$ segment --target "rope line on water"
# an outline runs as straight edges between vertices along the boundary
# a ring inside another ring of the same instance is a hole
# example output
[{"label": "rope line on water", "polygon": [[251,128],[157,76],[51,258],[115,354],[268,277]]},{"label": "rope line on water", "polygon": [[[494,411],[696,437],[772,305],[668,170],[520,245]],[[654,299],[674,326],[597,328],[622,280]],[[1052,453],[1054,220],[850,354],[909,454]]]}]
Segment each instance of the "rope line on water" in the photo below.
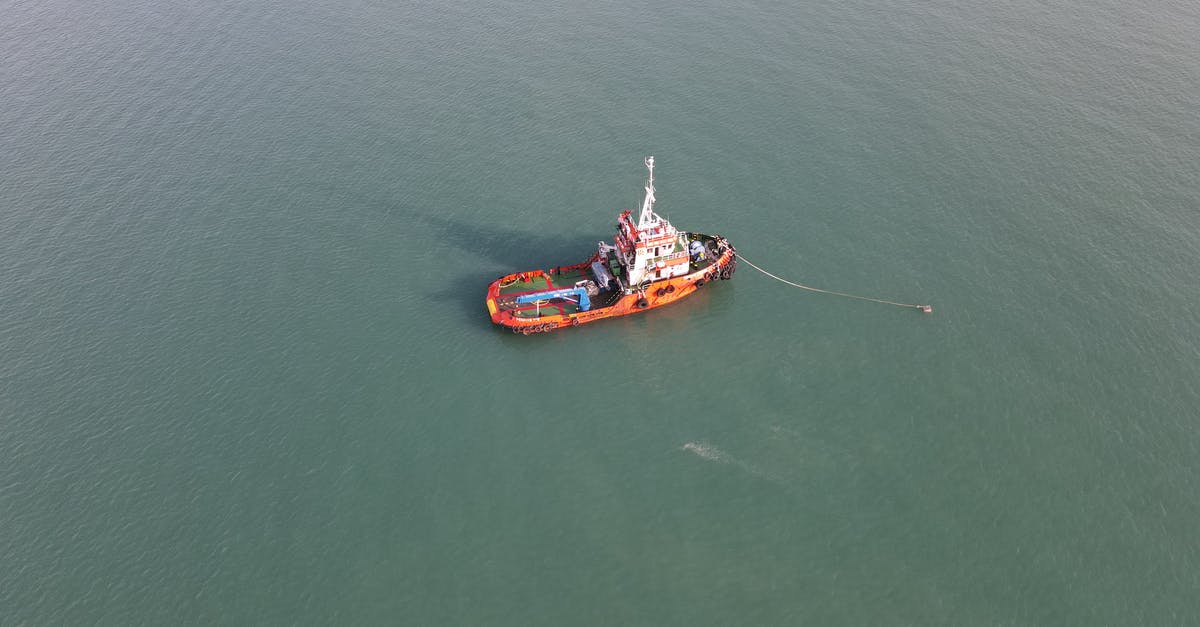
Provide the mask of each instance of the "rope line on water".
[{"label": "rope line on water", "polygon": [[896,306],[916,309],[925,313],[933,313],[930,305],[903,303],[845,293],[817,288],[789,281],[773,274],[763,269],[744,257],[741,253],[737,253],[736,257],[761,273],[773,279],[794,287],[814,292]]}]

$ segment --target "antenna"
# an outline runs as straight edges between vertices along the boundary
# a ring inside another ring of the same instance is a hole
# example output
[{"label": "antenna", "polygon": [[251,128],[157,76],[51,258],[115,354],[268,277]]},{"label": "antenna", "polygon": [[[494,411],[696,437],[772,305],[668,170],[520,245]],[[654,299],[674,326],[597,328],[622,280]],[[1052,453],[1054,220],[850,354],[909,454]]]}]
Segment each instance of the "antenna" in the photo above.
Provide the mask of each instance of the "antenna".
[{"label": "antenna", "polygon": [[653,155],[645,158],[644,162],[649,171],[649,178],[645,188],[646,193],[639,219],[639,229],[647,226],[654,216],[652,207],[655,200],[654,195],[654,181],[653,177],[654,159]]}]

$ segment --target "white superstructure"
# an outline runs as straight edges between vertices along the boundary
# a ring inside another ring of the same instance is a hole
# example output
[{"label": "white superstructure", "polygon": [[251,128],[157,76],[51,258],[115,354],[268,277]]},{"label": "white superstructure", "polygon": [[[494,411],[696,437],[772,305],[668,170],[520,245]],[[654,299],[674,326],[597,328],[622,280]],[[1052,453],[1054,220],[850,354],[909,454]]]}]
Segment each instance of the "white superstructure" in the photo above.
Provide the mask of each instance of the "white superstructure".
[{"label": "white superstructure", "polygon": [[646,283],[683,275],[689,273],[689,252],[687,248],[687,235],[676,230],[669,221],[654,212],[655,193],[653,173],[654,159],[651,155],[644,160],[649,172],[649,177],[645,187],[645,195],[638,221],[634,224],[629,210],[620,215],[614,247],[602,241],[600,247],[601,256],[614,251],[625,272],[627,289],[636,288]]}]

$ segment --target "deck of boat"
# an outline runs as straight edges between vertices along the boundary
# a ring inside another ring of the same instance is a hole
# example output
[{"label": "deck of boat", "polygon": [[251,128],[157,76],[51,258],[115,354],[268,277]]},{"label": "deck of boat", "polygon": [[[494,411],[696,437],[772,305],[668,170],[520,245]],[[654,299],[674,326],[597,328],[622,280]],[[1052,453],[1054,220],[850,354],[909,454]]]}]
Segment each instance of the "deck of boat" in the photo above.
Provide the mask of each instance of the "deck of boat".
[{"label": "deck of boat", "polygon": [[[594,280],[589,265],[585,264],[580,267],[568,268],[555,268],[549,273],[534,272],[518,275],[514,282],[500,287],[497,302],[500,308],[512,311],[513,315],[520,318],[536,318],[549,315],[566,315],[580,312],[578,305],[562,298],[536,303],[515,304],[515,298],[523,294],[574,287],[578,281]],[[708,266],[715,262],[717,255],[712,236],[696,234],[709,248],[709,258],[699,263],[691,262],[690,271],[695,271]],[[602,292],[591,298],[593,310],[611,305],[619,299],[620,292]],[[616,278],[625,280],[620,264],[613,259],[610,263],[610,269]],[[683,250],[682,245],[677,244],[679,250]]]},{"label": "deck of boat", "polygon": [[[521,276],[514,282],[500,288],[498,301],[504,309],[512,309],[515,316],[532,318],[548,315],[572,314],[580,311],[579,306],[564,299],[555,299],[544,304],[530,303],[519,305],[512,304],[511,298],[527,293],[574,287],[578,281],[593,280],[588,265],[577,268],[556,268],[550,274],[537,273]],[[609,304],[606,295],[602,293],[593,298],[593,308]]]}]

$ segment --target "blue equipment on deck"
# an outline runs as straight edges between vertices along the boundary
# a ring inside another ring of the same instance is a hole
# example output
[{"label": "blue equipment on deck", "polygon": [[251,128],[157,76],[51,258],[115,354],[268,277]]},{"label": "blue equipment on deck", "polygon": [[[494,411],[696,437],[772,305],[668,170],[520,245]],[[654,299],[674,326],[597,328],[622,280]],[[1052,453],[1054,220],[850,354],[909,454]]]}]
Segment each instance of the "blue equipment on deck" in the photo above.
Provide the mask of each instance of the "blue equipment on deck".
[{"label": "blue equipment on deck", "polygon": [[526,303],[544,299],[548,300],[555,298],[567,298],[571,296],[577,296],[579,301],[577,301],[580,311],[586,311],[590,310],[590,300],[586,289],[582,287],[573,287],[526,294],[516,297],[516,303]]}]

